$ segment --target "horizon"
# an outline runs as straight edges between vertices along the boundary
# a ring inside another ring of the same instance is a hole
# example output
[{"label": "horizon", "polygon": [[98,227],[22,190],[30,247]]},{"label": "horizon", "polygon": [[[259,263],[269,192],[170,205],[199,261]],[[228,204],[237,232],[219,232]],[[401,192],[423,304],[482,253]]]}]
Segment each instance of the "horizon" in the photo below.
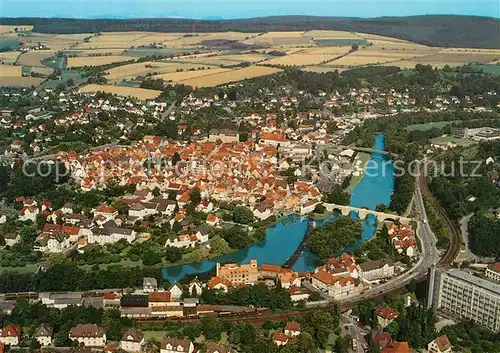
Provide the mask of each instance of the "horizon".
[{"label": "horizon", "polygon": [[377,0],[373,1],[359,0],[348,1],[344,0],[323,0],[311,2],[276,0],[272,2],[261,0],[250,2],[235,0],[224,0],[208,3],[197,0],[188,0],[181,2],[165,2],[161,0],[108,0],[104,2],[100,0],[76,1],[29,0],[2,0],[2,18],[24,18],[29,17],[40,18],[99,19],[148,19],[171,18],[202,20],[229,20],[281,16],[309,16],[332,17],[374,18],[385,17],[400,17],[434,15],[456,15],[486,17],[496,19],[500,19],[500,2],[489,0],[458,2],[447,0],[436,3],[425,0],[414,0],[409,3],[402,0]]}]

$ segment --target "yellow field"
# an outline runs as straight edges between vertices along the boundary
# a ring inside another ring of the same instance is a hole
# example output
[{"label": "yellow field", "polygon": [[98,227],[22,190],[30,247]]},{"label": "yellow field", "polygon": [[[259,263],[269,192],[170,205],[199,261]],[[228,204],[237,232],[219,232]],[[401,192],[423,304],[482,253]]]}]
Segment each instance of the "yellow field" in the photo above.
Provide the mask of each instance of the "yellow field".
[{"label": "yellow field", "polygon": [[14,32],[15,28],[18,28],[18,30],[28,31],[32,30],[34,26],[32,25],[21,25],[15,26],[17,25],[12,26],[6,25],[0,25],[0,34],[9,33]]},{"label": "yellow field", "polygon": [[258,54],[254,54],[250,53],[248,54],[224,55],[218,56],[221,58],[226,59],[224,60],[234,61],[238,63],[244,62],[248,62],[253,63],[263,61],[268,59],[268,57],[264,55]]},{"label": "yellow field", "polygon": [[327,30],[311,30],[313,31],[308,31],[303,33],[303,36],[315,38],[313,39],[360,39],[360,37],[356,33],[343,31]]},{"label": "yellow field", "polygon": [[31,73],[36,73],[47,76],[51,74],[54,70],[50,68],[45,67],[41,67],[33,66],[31,69]]},{"label": "yellow field", "polygon": [[33,51],[24,53],[19,57],[18,62],[19,64],[29,66],[41,66],[44,59],[51,57],[55,55],[55,51]]},{"label": "yellow field", "polygon": [[400,42],[408,43],[412,44],[414,43],[410,42],[400,39],[389,37],[382,36],[373,34],[369,34],[365,33],[357,32],[356,35],[367,40],[371,42],[372,41],[378,40],[381,41]]},{"label": "yellow field", "polygon": [[351,47],[323,47],[321,48],[308,48],[294,54],[275,58],[264,62],[263,64],[275,65],[292,66],[304,66],[320,64],[326,61],[328,61],[346,53]]},{"label": "yellow field", "polygon": [[21,53],[22,52],[16,51],[11,51],[9,52],[0,52],[0,62],[6,62],[11,63],[15,62]]},{"label": "yellow field", "polygon": [[68,63],[67,65],[70,69],[71,67],[92,66],[97,66],[126,61],[133,60],[136,58],[125,56],[99,56],[97,57],[80,57],[68,58]]},{"label": "yellow field", "polygon": [[338,71],[339,73],[348,69],[344,68],[339,68],[331,66],[308,66],[303,69],[304,71],[320,73],[324,73]]},{"label": "yellow field", "polygon": [[88,43],[81,43],[75,48],[80,49],[125,49],[134,46],[136,47],[141,46],[146,46],[153,43],[161,43],[179,38],[179,34],[142,32],[103,32],[101,35],[92,37]]},{"label": "yellow field", "polygon": [[129,79],[134,78],[138,76],[144,76],[149,73],[154,75],[167,73],[171,73],[181,69],[185,71],[193,68],[196,69],[203,66],[207,67],[207,65],[192,64],[188,64],[164,62],[144,62],[142,63],[138,63],[130,64],[122,66],[108,70],[106,78],[110,80],[119,81],[125,79]]},{"label": "yellow field", "polygon": [[43,78],[25,77],[5,77],[0,75],[0,86],[12,86],[27,87],[36,86],[40,84],[40,83],[45,80]]},{"label": "yellow field", "polygon": [[268,67],[250,66],[250,67],[234,70],[213,75],[203,76],[187,80],[182,81],[183,84],[192,86],[193,87],[211,87],[215,86],[239,81],[250,78],[268,75],[273,74],[280,71],[279,69],[269,68]]},{"label": "yellow field", "polygon": [[0,65],[0,77],[21,77],[22,75],[22,66],[4,65]]},{"label": "yellow field", "polygon": [[[82,40],[72,38],[71,36],[34,33],[32,33],[25,36],[21,37],[22,42],[28,46],[35,46],[39,43],[44,45],[48,47],[51,51],[55,51],[69,48]],[[14,37],[13,33],[6,36],[9,37]],[[14,38],[19,39],[17,36]]]},{"label": "yellow field", "polygon": [[149,99],[153,99],[159,96],[163,91],[145,89],[139,88],[125,87],[109,85],[101,85],[91,84],[81,87],[78,92],[85,93],[92,93],[100,91],[126,97],[134,97],[143,100]]},{"label": "yellow field", "polygon": [[181,83],[186,80],[195,78],[203,76],[213,75],[229,71],[233,71],[233,69],[221,68],[213,68],[211,69],[199,70],[193,71],[175,72],[152,76],[153,79],[162,79],[176,83]]},{"label": "yellow field", "polygon": [[403,60],[393,64],[402,68],[413,68],[416,64],[420,64],[431,65],[434,67],[442,68],[446,65],[452,66],[451,67],[464,65],[464,64],[477,62],[485,64],[498,57],[498,56],[493,54],[471,53],[450,53],[452,52],[445,53],[441,52],[436,54],[425,56],[409,60]]}]

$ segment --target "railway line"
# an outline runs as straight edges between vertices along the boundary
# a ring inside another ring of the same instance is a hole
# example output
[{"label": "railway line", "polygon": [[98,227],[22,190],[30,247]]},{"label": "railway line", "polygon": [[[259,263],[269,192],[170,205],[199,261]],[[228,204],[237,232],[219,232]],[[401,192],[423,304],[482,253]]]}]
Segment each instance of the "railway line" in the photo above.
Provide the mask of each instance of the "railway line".
[{"label": "railway line", "polygon": [[450,219],[444,209],[434,197],[430,191],[428,187],[427,180],[425,173],[421,172],[419,176],[420,182],[421,190],[426,199],[430,201],[435,209],[439,214],[445,222],[447,227],[450,231],[450,245],[447,250],[445,254],[438,263],[439,266],[446,266],[450,265],[454,262],[458,255],[461,247],[461,234],[460,230],[456,224]]}]

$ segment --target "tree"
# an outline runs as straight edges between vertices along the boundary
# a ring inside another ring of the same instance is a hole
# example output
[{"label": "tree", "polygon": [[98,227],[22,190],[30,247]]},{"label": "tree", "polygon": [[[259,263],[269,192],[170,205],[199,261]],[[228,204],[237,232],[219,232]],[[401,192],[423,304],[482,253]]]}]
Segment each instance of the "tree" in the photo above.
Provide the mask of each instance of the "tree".
[{"label": "tree", "polygon": [[192,204],[196,206],[197,205],[201,202],[201,193],[199,189],[197,188],[193,188],[189,194],[190,198]]},{"label": "tree", "polygon": [[172,155],[172,165],[174,165],[174,166],[180,161],[181,161],[180,153],[176,152]]},{"label": "tree", "polygon": [[171,263],[174,263],[182,259],[183,252],[182,249],[175,247],[167,246],[165,250],[165,254],[166,260],[167,261]]},{"label": "tree", "polygon": [[181,222],[175,221],[172,226],[172,230],[176,233],[180,232],[182,229],[182,227],[180,223]]},{"label": "tree", "polygon": [[253,213],[249,208],[242,206],[237,206],[233,211],[233,221],[236,223],[245,224],[249,224],[253,222],[253,217],[254,219]]},{"label": "tree", "polygon": [[102,319],[102,326],[107,330],[106,334],[108,339],[118,341],[121,339],[123,332],[124,327],[122,323],[121,312],[117,309],[109,309],[104,312]]},{"label": "tree", "polygon": [[230,249],[229,245],[226,240],[225,240],[219,235],[216,236],[212,238],[210,243],[211,247],[210,249],[211,253],[218,256],[221,255],[225,255],[229,253]]},{"label": "tree", "polygon": [[206,339],[219,341],[220,340],[222,331],[222,327],[219,320],[209,317],[205,317],[200,320],[200,322],[202,326],[203,335],[204,335]]},{"label": "tree", "polygon": [[4,236],[1,234],[0,235],[0,246],[5,246],[6,244]]}]

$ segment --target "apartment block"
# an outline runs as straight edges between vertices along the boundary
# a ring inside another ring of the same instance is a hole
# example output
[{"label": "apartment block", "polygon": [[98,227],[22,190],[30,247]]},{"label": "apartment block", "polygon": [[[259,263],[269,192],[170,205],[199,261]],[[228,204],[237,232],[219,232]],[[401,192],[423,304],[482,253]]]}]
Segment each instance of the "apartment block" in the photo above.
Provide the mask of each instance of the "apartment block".
[{"label": "apartment block", "polygon": [[256,260],[250,260],[250,264],[241,264],[241,265],[234,263],[226,264],[222,266],[218,263],[216,269],[216,277],[229,281],[233,284],[237,284],[252,285],[258,282],[258,266]]},{"label": "apartment block", "polygon": [[453,269],[446,271],[433,267],[430,272],[428,304],[444,313],[453,316],[471,320],[478,324],[496,332],[500,332],[500,285],[458,269]]}]

